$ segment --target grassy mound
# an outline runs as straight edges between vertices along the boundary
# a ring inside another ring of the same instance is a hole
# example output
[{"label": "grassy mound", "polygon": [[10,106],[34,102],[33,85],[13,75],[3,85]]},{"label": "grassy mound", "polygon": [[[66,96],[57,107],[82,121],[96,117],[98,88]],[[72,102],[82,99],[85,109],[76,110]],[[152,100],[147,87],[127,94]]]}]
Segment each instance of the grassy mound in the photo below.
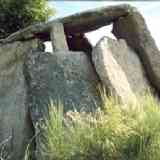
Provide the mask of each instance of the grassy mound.
[{"label": "grassy mound", "polygon": [[138,103],[125,105],[124,104],[120,104],[114,99],[105,97],[103,107],[99,109],[94,113],[81,113],[74,111],[75,112],[70,111],[66,113],[63,113],[63,108],[61,105],[55,106],[51,104],[51,109],[49,117],[45,123],[42,127],[43,131],[41,136],[40,147],[40,153],[44,160],[160,160],[160,110],[158,102],[152,96],[148,95],[140,99]]}]

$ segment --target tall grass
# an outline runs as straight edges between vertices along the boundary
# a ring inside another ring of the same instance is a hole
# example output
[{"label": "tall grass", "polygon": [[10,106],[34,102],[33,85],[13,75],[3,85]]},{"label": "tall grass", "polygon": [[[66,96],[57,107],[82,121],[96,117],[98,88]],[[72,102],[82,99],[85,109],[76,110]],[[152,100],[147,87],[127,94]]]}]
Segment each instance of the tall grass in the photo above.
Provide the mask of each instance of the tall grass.
[{"label": "tall grass", "polygon": [[89,113],[81,112],[81,113],[74,111],[75,112],[70,111],[66,113],[63,112],[63,107],[60,103],[57,107],[53,103],[51,104],[49,118],[47,119],[42,127],[43,132],[41,133],[40,148],[40,153],[43,160],[160,160],[160,110],[158,102],[150,95],[145,95],[147,96],[141,97],[139,101],[133,104],[121,104],[116,100],[112,98],[103,97],[104,102],[102,108],[97,109],[96,113]]},{"label": "tall grass", "polygon": [[8,147],[7,147],[9,142],[10,142],[12,138],[10,135],[9,137],[1,142],[0,143],[0,160],[10,160],[12,157],[12,153],[9,152]]}]

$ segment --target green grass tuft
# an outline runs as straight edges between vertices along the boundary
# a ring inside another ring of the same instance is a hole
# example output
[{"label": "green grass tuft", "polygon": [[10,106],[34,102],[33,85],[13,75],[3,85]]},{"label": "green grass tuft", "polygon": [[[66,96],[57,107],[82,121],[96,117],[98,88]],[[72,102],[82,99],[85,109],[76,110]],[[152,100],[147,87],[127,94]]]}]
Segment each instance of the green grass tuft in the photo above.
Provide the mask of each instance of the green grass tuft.
[{"label": "green grass tuft", "polygon": [[40,146],[40,152],[43,160],[49,160],[160,160],[160,110],[158,102],[150,95],[145,95],[147,96],[141,97],[139,101],[132,104],[121,104],[116,100],[110,97],[103,96],[103,107],[99,109],[94,113],[76,112],[69,111],[66,113],[63,112],[63,105],[60,104],[55,106],[53,103],[51,104],[49,117],[45,122],[45,123],[42,127],[43,131],[41,135]]}]

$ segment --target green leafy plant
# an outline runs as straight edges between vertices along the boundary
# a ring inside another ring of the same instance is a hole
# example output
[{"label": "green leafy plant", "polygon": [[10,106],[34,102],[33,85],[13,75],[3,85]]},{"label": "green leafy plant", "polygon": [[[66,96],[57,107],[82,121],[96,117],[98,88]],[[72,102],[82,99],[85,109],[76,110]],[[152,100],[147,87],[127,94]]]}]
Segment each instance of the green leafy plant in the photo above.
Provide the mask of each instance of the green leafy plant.
[{"label": "green leafy plant", "polygon": [[20,0],[22,1],[14,0],[0,0],[0,38],[3,38],[16,31],[17,31],[34,23],[47,21],[49,17],[55,13],[55,11],[48,6],[46,0]]}]

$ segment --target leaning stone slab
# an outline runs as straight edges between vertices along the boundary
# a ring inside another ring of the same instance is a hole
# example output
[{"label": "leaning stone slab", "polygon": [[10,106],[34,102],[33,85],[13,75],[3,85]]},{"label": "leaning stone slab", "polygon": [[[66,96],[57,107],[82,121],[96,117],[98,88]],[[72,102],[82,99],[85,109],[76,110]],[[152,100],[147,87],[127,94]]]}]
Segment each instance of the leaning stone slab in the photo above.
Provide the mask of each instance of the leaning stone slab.
[{"label": "leaning stone slab", "polygon": [[56,103],[59,101],[64,105],[64,111],[71,110],[75,109],[79,111],[93,111],[97,107],[99,99],[97,93],[96,85],[100,82],[87,56],[82,52],[60,51],[55,53],[37,52],[31,52],[28,56],[26,63],[26,70],[28,77],[29,81],[28,85],[29,89],[29,97],[31,112],[32,120],[35,126],[39,120],[45,116],[45,112],[51,100]]},{"label": "leaning stone slab", "polygon": [[[28,42],[16,42],[9,44],[0,45],[0,145],[0,153],[5,154],[11,158],[8,160],[22,160],[23,158],[26,147],[30,140],[33,135],[33,130],[31,121],[29,115],[28,109],[26,105],[27,97],[27,93],[25,79],[23,72],[23,67],[25,54],[31,50],[31,49],[35,49],[39,46],[36,40]],[[1,155],[3,159],[5,155]],[[3,147],[6,148],[2,151]]]},{"label": "leaning stone slab", "polygon": [[134,12],[129,13],[129,15],[128,16],[119,18],[119,20],[115,21],[113,27],[113,32],[116,37],[125,39],[129,46],[134,49],[140,58],[143,64],[146,71],[148,77],[151,83],[156,89],[160,90],[160,52],[157,47],[155,42],[151,35],[151,34],[148,29],[144,19],[140,13],[139,12],[135,10]]},{"label": "leaning stone slab", "polygon": [[107,37],[103,37],[105,38],[101,39],[93,50],[92,55],[93,62],[95,66],[97,72],[100,78],[104,85],[109,90],[112,95],[117,96],[123,101],[121,102],[134,102],[138,96],[145,93],[149,87],[143,68],[138,57],[134,51],[128,47],[125,41],[121,39],[122,40],[114,40]]}]

